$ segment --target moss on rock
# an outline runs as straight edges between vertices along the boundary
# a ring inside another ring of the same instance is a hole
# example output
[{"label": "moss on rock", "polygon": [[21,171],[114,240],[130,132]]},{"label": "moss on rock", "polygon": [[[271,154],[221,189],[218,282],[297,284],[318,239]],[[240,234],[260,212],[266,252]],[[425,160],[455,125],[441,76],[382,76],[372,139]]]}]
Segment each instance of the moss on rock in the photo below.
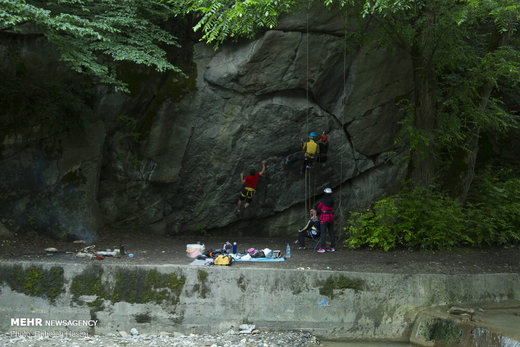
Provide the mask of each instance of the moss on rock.
[{"label": "moss on rock", "polygon": [[88,268],[80,274],[74,277],[71,284],[70,290],[73,296],[73,298],[77,300],[78,297],[82,295],[95,295],[102,298],[106,297],[107,293],[106,288],[102,282],[102,278],[103,270],[100,266],[93,266]]},{"label": "moss on rock", "polygon": [[76,299],[82,295],[95,295],[99,298],[113,302],[145,303],[152,302],[158,304],[165,302],[172,304],[177,303],[184,284],[185,279],[174,274],[162,274],[154,270],[148,270],[138,269],[134,270],[118,269],[115,275],[115,282],[111,283],[107,281],[102,281],[103,270],[97,266],[88,268],[80,274],[73,278],[71,288],[71,292]]},{"label": "moss on rock", "polygon": [[330,276],[329,278],[320,284],[321,285],[319,289],[320,294],[332,298],[334,297],[334,290],[339,290],[352,289],[356,291],[356,292],[362,290],[365,281],[352,279],[348,277],[341,275],[342,276],[334,277]]},{"label": "moss on rock", "polygon": [[241,274],[238,280],[237,279],[237,283],[238,289],[239,287],[241,291],[244,292],[246,291],[247,287],[244,276],[242,275]]},{"label": "moss on rock", "polygon": [[87,305],[90,309],[90,314],[91,320],[97,320],[99,324],[99,320],[97,316],[97,312],[103,311],[105,307],[104,305],[104,301],[100,298],[99,297],[94,300],[94,301],[87,304]]},{"label": "moss on rock", "polygon": [[134,315],[134,316],[136,323],[150,323],[151,321],[151,317],[149,313],[140,313],[142,314],[138,314]]},{"label": "moss on rock", "polygon": [[427,337],[426,335],[428,341],[433,341],[437,344],[440,344],[448,346],[453,346],[460,345],[462,336],[463,334],[463,330],[461,326],[450,320],[439,319],[435,319],[428,325],[427,330]]},{"label": "moss on rock", "polygon": [[37,266],[32,266],[25,268],[20,265],[8,266],[0,266],[0,283],[9,286],[11,290],[31,296],[46,298],[53,302],[54,302],[61,293],[64,292],[64,283],[63,268],[58,266],[52,267],[48,270]]},{"label": "moss on rock", "polygon": [[78,187],[86,184],[87,182],[87,178],[82,172],[80,168],[78,168],[78,169],[67,172],[61,179],[63,183]]},{"label": "moss on rock", "polygon": [[208,275],[207,273],[203,271],[199,271],[198,273],[198,277],[199,283],[194,286],[195,291],[198,291],[201,298],[206,298],[208,291],[209,293],[209,288],[206,282],[207,280]]}]

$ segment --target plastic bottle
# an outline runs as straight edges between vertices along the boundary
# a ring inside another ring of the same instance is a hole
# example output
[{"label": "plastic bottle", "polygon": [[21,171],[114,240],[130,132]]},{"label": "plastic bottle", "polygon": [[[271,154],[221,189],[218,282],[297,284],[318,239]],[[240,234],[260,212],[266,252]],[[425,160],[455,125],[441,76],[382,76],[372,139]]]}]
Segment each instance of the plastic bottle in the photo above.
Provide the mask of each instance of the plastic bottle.
[{"label": "plastic bottle", "polygon": [[289,243],[287,243],[286,249],[286,253],[285,258],[288,259],[291,257],[291,252]]},{"label": "plastic bottle", "polygon": [[236,254],[237,252],[237,243],[235,242],[233,242],[233,254]]}]

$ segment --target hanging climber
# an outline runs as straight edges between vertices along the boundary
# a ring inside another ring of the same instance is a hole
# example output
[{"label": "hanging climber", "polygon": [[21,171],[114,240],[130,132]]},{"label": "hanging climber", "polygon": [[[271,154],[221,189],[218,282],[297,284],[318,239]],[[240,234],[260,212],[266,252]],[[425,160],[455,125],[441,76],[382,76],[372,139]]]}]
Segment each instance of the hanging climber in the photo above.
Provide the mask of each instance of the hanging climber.
[{"label": "hanging climber", "polygon": [[265,173],[266,169],[265,162],[267,161],[263,160],[262,163],[262,170],[258,173],[253,167],[250,171],[250,175],[244,177],[244,173],[240,173],[241,183],[246,185],[241,192],[238,200],[237,207],[235,213],[239,215],[241,207],[243,201],[245,200],[244,208],[247,208],[250,204],[254,195],[258,178]]},{"label": "hanging climber", "polygon": [[303,164],[301,170],[301,174],[303,174],[304,173],[306,169],[310,169],[312,167],[312,163],[315,159],[319,153],[319,149],[318,145],[314,140],[315,136],[316,136],[315,132],[310,132],[308,141],[302,144],[302,148],[304,152],[304,157]]},{"label": "hanging climber", "polygon": [[318,143],[319,147],[319,151],[318,162],[320,162],[322,167],[325,168],[326,166],[326,162],[328,158],[327,155],[329,144],[328,142],[328,138],[325,131],[323,131],[322,135]]}]

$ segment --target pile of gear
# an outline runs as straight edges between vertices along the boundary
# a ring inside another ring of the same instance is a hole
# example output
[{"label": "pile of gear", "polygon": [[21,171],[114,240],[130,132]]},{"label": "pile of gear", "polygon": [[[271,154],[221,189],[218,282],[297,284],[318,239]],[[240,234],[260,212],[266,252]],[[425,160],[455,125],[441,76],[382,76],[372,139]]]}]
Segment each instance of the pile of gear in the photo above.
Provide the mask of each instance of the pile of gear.
[{"label": "pile of gear", "polygon": [[227,266],[231,265],[233,261],[245,261],[250,260],[253,258],[267,258],[272,259],[281,258],[282,254],[280,250],[272,250],[268,248],[261,249],[251,248],[248,249],[242,253],[238,253],[236,249],[236,242],[233,246],[230,242],[226,242],[221,249],[214,249],[204,250],[203,244],[198,255],[194,258],[199,261],[203,260],[205,265],[214,265]]},{"label": "pile of gear", "polygon": [[253,248],[249,248],[244,254],[237,254],[235,259],[239,259],[245,261],[245,260],[249,260],[253,258],[269,258],[273,259],[280,258],[282,255],[280,250],[274,250],[274,251],[268,248],[265,248],[261,250]]}]

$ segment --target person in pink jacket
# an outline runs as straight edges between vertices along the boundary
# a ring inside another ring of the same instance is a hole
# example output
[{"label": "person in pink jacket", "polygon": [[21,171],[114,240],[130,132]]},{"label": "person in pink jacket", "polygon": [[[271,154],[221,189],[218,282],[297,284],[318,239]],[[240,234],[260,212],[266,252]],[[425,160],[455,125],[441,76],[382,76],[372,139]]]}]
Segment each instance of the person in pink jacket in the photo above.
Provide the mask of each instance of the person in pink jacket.
[{"label": "person in pink jacket", "polygon": [[325,253],[326,239],[326,233],[327,228],[330,240],[330,248],[327,248],[326,251],[331,252],[335,251],[334,218],[333,212],[334,208],[334,201],[332,197],[332,188],[325,188],[324,191],[325,195],[318,203],[314,209],[319,212],[320,226],[320,248],[316,251],[320,253]]}]

